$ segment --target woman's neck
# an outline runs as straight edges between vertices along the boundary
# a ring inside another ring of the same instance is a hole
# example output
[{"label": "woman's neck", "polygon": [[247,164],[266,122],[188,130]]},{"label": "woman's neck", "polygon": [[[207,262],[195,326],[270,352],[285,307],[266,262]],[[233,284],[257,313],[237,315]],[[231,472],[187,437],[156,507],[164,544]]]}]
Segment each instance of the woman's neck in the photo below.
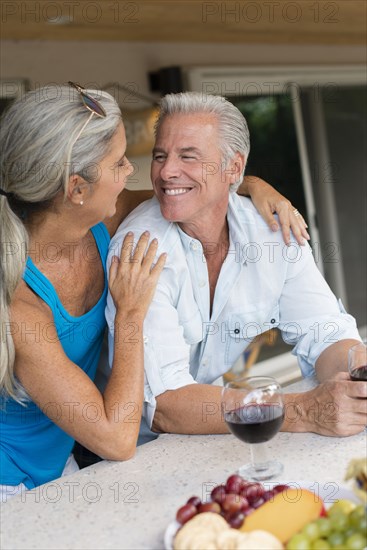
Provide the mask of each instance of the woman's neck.
[{"label": "woman's neck", "polygon": [[34,216],[25,223],[29,236],[29,241],[28,254],[32,257],[46,258],[50,261],[54,261],[56,257],[61,260],[63,257],[68,258],[77,249],[82,247],[90,228],[87,224],[83,224],[80,219],[75,220],[75,211],[73,219],[63,212],[62,215],[58,212],[48,212],[41,215]]}]

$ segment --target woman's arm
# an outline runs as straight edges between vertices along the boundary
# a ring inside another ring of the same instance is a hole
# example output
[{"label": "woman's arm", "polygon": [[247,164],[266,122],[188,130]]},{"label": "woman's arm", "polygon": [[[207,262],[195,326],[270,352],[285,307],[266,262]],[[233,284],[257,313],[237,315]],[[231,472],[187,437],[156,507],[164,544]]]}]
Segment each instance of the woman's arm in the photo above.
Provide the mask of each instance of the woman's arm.
[{"label": "woman's arm", "polygon": [[[154,292],[165,258],[161,256],[156,265],[152,267],[158,244],[153,241],[144,257],[149,236],[144,234],[139,241],[134,254],[130,256],[133,240],[133,235],[126,236],[120,259],[114,257],[110,271],[109,286],[116,305],[114,360],[110,379],[103,395],[80,367],[68,359],[59,343],[51,312],[44,303],[36,299],[16,299],[12,309],[12,322],[22,330],[13,332],[16,354],[15,373],[31,398],[45,414],[62,429],[83,445],[101,457],[112,460],[126,460],[134,454],[138,435],[142,410],[144,370],[143,331],[143,321]],[[95,422],[85,412],[92,403]],[[36,326],[41,338],[32,337],[35,333]]]},{"label": "woman's arm", "polygon": [[310,239],[307,229],[307,225],[305,221],[288,199],[283,196],[270,185],[260,178],[253,176],[245,176],[243,183],[239,186],[238,193],[241,195],[250,196],[257,210],[272,230],[277,232],[279,225],[273,214],[275,213],[279,216],[279,221],[282,231],[284,240],[286,244],[290,244],[290,229],[291,229],[297,241],[300,245],[305,244],[305,241]]}]

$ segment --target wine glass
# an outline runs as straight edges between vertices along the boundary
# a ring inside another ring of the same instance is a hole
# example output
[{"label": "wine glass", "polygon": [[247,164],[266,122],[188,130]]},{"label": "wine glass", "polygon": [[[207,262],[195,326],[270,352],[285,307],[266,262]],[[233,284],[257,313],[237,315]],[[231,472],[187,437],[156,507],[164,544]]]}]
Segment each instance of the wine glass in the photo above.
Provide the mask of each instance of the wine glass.
[{"label": "wine glass", "polygon": [[241,378],[228,383],[223,387],[221,403],[224,419],[232,433],[240,440],[250,444],[251,463],[241,467],[238,473],[246,479],[265,480],[279,475],[283,470],[283,465],[275,459],[268,460],[265,443],[275,436],[281,427],[284,419],[284,407],[281,387],[273,377],[255,377]]},{"label": "wine glass", "polygon": [[361,342],[349,348],[348,355],[348,368],[351,379],[355,381],[367,381],[367,347],[365,342]]}]

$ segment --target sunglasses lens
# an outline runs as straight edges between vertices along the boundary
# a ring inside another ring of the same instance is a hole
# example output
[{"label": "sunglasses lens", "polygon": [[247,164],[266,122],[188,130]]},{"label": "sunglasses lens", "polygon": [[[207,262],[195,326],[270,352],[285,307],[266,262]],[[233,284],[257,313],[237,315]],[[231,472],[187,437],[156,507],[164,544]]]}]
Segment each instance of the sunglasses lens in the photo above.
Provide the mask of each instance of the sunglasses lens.
[{"label": "sunglasses lens", "polygon": [[82,92],[81,94],[82,96],[83,102],[88,109],[92,111],[96,114],[101,117],[106,117],[106,113],[102,106],[95,100],[90,96]]}]

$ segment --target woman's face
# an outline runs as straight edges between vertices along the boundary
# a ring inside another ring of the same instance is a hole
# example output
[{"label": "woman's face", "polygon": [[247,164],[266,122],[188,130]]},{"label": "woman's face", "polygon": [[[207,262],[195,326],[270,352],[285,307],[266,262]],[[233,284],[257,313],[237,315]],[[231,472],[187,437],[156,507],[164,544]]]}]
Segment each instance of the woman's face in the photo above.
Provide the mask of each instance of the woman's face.
[{"label": "woman's face", "polygon": [[111,141],[109,153],[99,162],[98,171],[100,177],[97,183],[93,185],[93,191],[90,202],[93,202],[94,207],[98,212],[100,220],[112,217],[116,211],[116,204],[118,196],[126,185],[127,178],[133,171],[133,167],[125,156],[126,146],[126,138],[123,124],[121,123],[118,127]]}]

